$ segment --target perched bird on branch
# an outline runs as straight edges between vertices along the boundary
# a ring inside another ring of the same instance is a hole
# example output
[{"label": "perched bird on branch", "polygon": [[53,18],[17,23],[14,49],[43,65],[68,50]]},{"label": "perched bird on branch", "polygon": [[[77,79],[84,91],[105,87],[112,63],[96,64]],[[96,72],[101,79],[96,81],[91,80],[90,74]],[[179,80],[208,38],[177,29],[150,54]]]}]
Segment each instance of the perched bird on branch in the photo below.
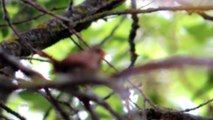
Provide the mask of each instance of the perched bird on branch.
[{"label": "perched bird on branch", "polygon": [[92,47],[83,51],[77,52],[70,55],[61,61],[59,61],[55,59],[46,53],[41,51],[37,53],[40,55],[40,56],[48,58],[50,60],[54,67],[55,72],[62,73],[83,74],[82,73],[82,72],[87,73],[95,73],[99,71],[100,69],[101,62],[104,57],[105,53],[104,52],[101,48],[97,47]]},{"label": "perched bird on branch", "polygon": [[[90,79],[90,78],[93,79],[96,75],[96,74],[100,69],[101,62],[104,57],[104,53],[102,49],[98,47],[92,47],[83,51],[77,52],[70,55],[64,59],[60,61],[57,60],[52,57],[46,53],[41,51],[37,52],[40,56],[48,58],[51,62],[53,64],[54,70],[57,74],[58,73],[60,74],[56,77],[61,80],[59,81],[71,80],[70,77],[75,78],[73,79],[84,80],[85,78]],[[62,87],[60,90],[64,91],[72,95],[77,95],[76,91],[77,92],[79,92],[79,86],[75,86],[69,87]],[[89,100],[85,98],[79,98],[86,106],[89,104]]]}]

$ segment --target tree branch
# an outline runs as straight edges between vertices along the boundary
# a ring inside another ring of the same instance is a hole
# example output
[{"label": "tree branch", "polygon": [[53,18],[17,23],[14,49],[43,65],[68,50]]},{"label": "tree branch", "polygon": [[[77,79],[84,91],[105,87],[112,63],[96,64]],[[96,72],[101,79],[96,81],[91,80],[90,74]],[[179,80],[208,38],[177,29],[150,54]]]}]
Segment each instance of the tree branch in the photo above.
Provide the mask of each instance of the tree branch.
[{"label": "tree branch", "polygon": [[[82,30],[87,28],[91,23],[91,22],[96,20],[99,18],[95,17],[89,20],[88,18],[104,11],[109,11],[111,10],[125,1],[126,0],[106,0],[102,1],[98,0],[86,0],[81,4],[74,7],[73,7],[71,11],[67,11],[63,14],[62,15],[70,20],[69,22],[65,21],[65,22],[60,21],[57,19],[52,19],[40,25],[41,27],[29,30],[29,31],[18,34],[20,35],[22,39],[20,39],[16,37],[11,38],[11,40],[7,41],[9,40],[0,43],[0,48],[2,49],[9,54],[16,56],[27,56],[31,54],[31,50],[28,48],[24,47],[21,43],[25,42],[25,41],[34,48],[37,49],[45,49],[45,48],[50,46],[62,39],[70,36],[71,34],[68,28],[71,28],[78,32]],[[4,66],[1,61],[0,66],[0,68]],[[64,24],[68,27],[66,28],[65,26],[64,28]]]},{"label": "tree branch", "polygon": [[[147,120],[155,120],[153,119],[158,120],[213,120],[212,118],[206,118],[198,116],[188,114],[179,112],[177,111],[172,110],[158,109],[159,110],[151,109],[147,109],[145,110],[146,112]],[[130,115],[134,117],[134,119],[140,119],[144,116],[144,112],[142,111],[137,111],[130,114]],[[128,115],[125,115],[124,118],[128,118],[126,116]]]}]

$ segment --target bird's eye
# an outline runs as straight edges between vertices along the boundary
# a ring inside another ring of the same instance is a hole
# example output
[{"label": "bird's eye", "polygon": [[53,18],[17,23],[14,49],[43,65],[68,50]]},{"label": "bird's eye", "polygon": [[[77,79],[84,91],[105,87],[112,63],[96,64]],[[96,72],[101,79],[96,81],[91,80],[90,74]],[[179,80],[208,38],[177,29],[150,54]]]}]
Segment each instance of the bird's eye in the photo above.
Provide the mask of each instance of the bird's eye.
[{"label": "bird's eye", "polygon": [[105,54],[105,52],[100,48],[96,48],[95,47],[94,52],[98,54],[103,58],[104,58]]},{"label": "bird's eye", "polygon": [[102,53],[103,51],[101,49],[97,48],[95,50],[96,53]]}]

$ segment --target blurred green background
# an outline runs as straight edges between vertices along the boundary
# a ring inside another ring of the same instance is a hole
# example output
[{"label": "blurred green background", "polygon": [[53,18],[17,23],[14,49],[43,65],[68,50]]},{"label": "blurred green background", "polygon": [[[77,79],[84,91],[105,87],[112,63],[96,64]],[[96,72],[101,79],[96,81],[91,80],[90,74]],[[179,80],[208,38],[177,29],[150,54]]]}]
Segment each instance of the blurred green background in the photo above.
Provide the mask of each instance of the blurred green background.
[{"label": "blurred green background", "polygon": [[[139,55],[135,66],[141,65],[145,63],[161,59],[179,55],[190,56],[201,58],[209,58],[213,57],[213,22],[204,19],[196,13],[190,14],[184,11],[174,12],[165,12],[158,12],[139,15],[139,27],[135,41],[136,45],[136,53]],[[192,108],[212,98],[213,96],[213,72],[203,67],[191,67],[189,66],[183,69],[164,69],[151,72],[152,73],[138,75],[131,79],[137,85],[142,84],[140,87],[153,103],[161,107],[170,108],[181,110],[188,108]],[[130,56],[129,51],[128,36],[130,32],[132,20],[129,15],[125,16],[111,16],[107,17],[107,21],[103,20],[99,20],[95,22],[87,29],[81,32],[82,38],[90,45],[95,45],[100,43],[108,36],[112,36],[102,45],[107,54],[106,59],[119,70],[126,69],[130,63]],[[49,102],[40,95],[29,91],[18,91],[12,95],[7,103],[9,107],[28,117],[33,115],[36,120],[42,119],[43,115],[50,106]],[[17,0],[10,0],[7,4],[7,8],[12,21],[15,22],[31,18],[41,14],[41,13]],[[79,50],[77,46],[68,38],[67,38],[44,50],[57,59],[60,60],[71,53]],[[39,0],[35,1],[49,10],[62,7],[64,9],[53,11],[58,14],[63,13],[69,1],[67,0]],[[34,28],[52,17],[46,15],[35,20],[22,24],[14,25],[20,33]],[[30,66],[49,77],[53,77],[51,64],[34,61],[32,65],[27,61],[23,59],[23,63]],[[118,95],[114,95],[107,100],[107,101],[116,111],[122,114],[127,112],[121,99]],[[211,103],[199,109],[190,112],[191,114],[213,117],[213,104]],[[143,106],[143,97],[139,94],[137,90],[132,89],[130,92],[130,99],[142,108]],[[0,41],[5,40],[10,38],[13,34],[9,27],[0,27]],[[93,89],[97,94],[103,97],[107,96],[111,91],[110,89],[103,87],[97,87]],[[80,109],[81,111],[82,107],[78,100],[68,98],[67,95],[63,95],[60,99],[66,101],[70,100],[70,104]],[[103,119],[112,119],[109,113],[101,107],[97,107],[97,111]],[[109,75],[115,72],[110,66],[103,62],[102,72]],[[52,109],[47,119],[52,120],[57,116],[56,112]],[[87,114],[83,109],[79,114],[85,119],[89,119]],[[129,7],[128,4],[124,4],[116,9],[119,10],[125,9]],[[110,35],[111,32],[117,24],[119,26],[115,33]],[[153,2],[146,8],[155,7],[158,5]],[[131,109],[135,110],[139,109],[133,104],[131,104]],[[74,4],[79,4],[83,0],[74,0]],[[2,17],[1,17],[0,22],[2,25],[6,23]],[[46,67],[41,71],[41,66]],[[59,94],[56,90],[55,95]],[[25,110],[26,114],[21,112]],[[4,15],[0,12],[0,16]],[[16,74],[20,76],[20,72]],[[33,120],[32,116],[30,120]],[[74,37],[76,41],[78,40]]]}]

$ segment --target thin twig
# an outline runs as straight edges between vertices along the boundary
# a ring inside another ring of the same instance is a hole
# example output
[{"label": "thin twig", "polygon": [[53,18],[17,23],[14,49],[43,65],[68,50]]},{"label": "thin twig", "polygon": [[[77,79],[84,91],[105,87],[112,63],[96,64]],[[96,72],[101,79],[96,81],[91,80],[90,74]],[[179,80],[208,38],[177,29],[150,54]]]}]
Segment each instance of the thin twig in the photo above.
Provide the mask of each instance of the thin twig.
[{"label": "thin twig", "polygon": [[11,22],[7,9],[6,10],[5,0],[1,0],[3,1],[2,4],[4,16],[4,18],[8,24],[9,26],[15,34],[20,40],[20,44],[29,49],[31,53],[32,52],[33,54],[34,50],[33,48],[27,41],[27,39],[25,39],[20,35],[19,34],[17,30],[15,28]]},{"label": "thin twig", "polygon": [[51,103],[61,115],[62,116],[64,120],[70,120],[69,115],[64,111],[62,109],[58,103],[52,95],[48,88],[45,88],[45,91],[49,99],[48,99]]},{"label": "thin twig", "polygon": [[[30,22],[34,20],[36,20],[40,18],[41,18],[41,17],[46,15],[46,13],[42,13],[38,15],[24,20],[19,21],[11,22],[13,25],[17,25],[26,23]],[[50,11],[54,11],[58,10],[65,9],[65,7],[62,7],[58,8],[54,8],[50,9]],[[0,27],[6,27],[9,25],[7,24],[0,24]]]},{"label": "thin twig", "polygon": [[29,76],[33,77],[31,76],[36,76],[40,78],[41,81],[45,80],[46,82],[46,79],[39,73],[31,69],[24,66],[19,62],[18,61],[14,56],[8,55],[0,49],[0,57],[3,62],[4,60],[4,63],[13,67],[13,68],[20,69],[25,75]]},{"label": "thin twig", "polygon": [[[13,25],[17,25],[30,22],[34,20],[36,20],[41,17],[45,15],[45,13],[43,13],[34,17],[23,20],[19,21],[12,22]],[[0,24],[0,27],[6,27],[9,25],[5,24]]]},{"label": "thin twig", "polygon": [[[51,110],[52,110],[52,106],[50,106],[46,111],[44,115],[43,114],[43,119],[41,120],[45,120],[48,116]],[[61,92],[55,99],[57,100],[58,99],[63,95],[63,92]]]},{"label": "thin twig", "polygon": [[0,116],[1,120],[12,120],[10,119],[5,116],[0,114]]},{"label": "thin twig", "polygon": [[79,92],[75,91],[75,93],[73,90],[72,95],[73,95],[79,98],[81,98],[85,99],[85,98],[91,101],[93,101],[97,103],[98,104],[103,107],[111,113],[116,119],[121,120],[122,120],[122,118],[118,113],[113,110],[109,104],[102,99],[97,96],[94,94],[88,94],[84,93],[77,91]]},{"label": "thin twig", "polygon": [[[85,45],[85,46],[90,47],[88,43],[74,30],[73,29],[69,29],[69,31],[75,35],[80,41],[81,42]],[[102,60],[107,63],[111,68],[117,72],[120,71],[114,67],[110,62],[105,59]],[[75,42],[78,46],[81,50],[83,48],[81,47],[80,46],[80,45]]]},{"label": "thin twig", "polygon": [[200,108],[212,102],[213,102],[213,98],[201,104],[196,107],[192,108],[190,108],[180,111],[181,112],[189,112]]},{"label": "thin twig", "polygon": [[198,14],[206,20],[213,21],[213,16],[211,16],[203,12],[198,12]]},{"label": "thin twig", "polygon": [[113,95],[116,93],[114,91],[110,93],[102,99],[104,100],[104,101],[108,99]]},{"label": "thin twig", "polygon": [[56,15],[52,12],[47,10],[43,7],[39,5],[31,0],[20,0],[23,2],[31,6],[37,10],[43,13],[45,13],[54,17],[60,20],[65,21],[69,21],[69,19],[65,17],[57,15]]},{"label": "thin twig", "polygon": [[94,120],[99,120],[100,119],[96,112],[94,110],[92,106],[90,105],[89,100],[85,101],[81,101],[83,102],[86,109],[90,114],[91,115],[91,119]]},{"label": "thin twig", "polygon": [[0,101],[0,107],[9,113],[15,116],[21,120],[27,120],[23,117],[18,113],[14,111],[5,105]]},{"label": "thin twig", "polygon": [[[144,93],[141,89],[140,89],[133,83],[127,78],[127,82],[140,93],[143,97],[143,103],[144,101],[143,106],[144,109],[143,114],[146,115],[146,104],[148,101],[149,105],[151,105],[154,109],[158,109],[157,108],[152,102]],[[147,120],[147,116],[143,116],[143,119],[146,120]]]},{"label": "thin twig", "polygon": [[68,9],[71,13],[72,12],[72,8],[74,3],[73,0],[69,0],[69,4]]},{"label": "thin twig", "polygon": [[114,26],[114,27],[109,34],[110,35],[108,35],[102,40],[101,41],[99,44],[99,46],[101,46],[105,44],[109,39],[110,41],[110,38],[112,38],[118,28],[119,28],[126,18],[126,16],[122,17],[120,21],[119,21],[117,25]]},{"label": "thin twig", "polygon": [[129,100],[133,105],[134,103],[134,106],[140,110],[142,108],[140,106],[130,99]]},{"label": "thin twig", "polygon": [[130,9],[118,11],[105,11],[97,14],[92,17],[91,16],[85,17],[85,18],[78,21],[72,24],[74,26],[78,25],[76,24],[84,23],[88,21],[91,21],[106,17],[107,16],[115,15],[119,15],[136,14],[145,14],[161,11],[173,11],[171,12],[180,11],[187,11],[189,10],[197,12],[200,11],[208,11],[213,10],[213,6],[209,6],[189,7],[183,7],[177,6],[179,7],[163,7],[155,8],[141,9],[143,10],[139,9]]},{"label": "thin twig", "polygon": [[61,101],[57,100],[57,102],[67,107],[75,113],[77,114],[79,111],[78,109],[72,107],[69,102]]},{"label": "thin twig", "polygon": [[15,34],[17,37],[21,38],[18,32],[19,31],[16,31],[15,27],[12,25],[8,12],[6,8],[5,0],[2,0],[2,5],[4,16],[4,18],[9,26]]},{"label": "thin twig", "polygon": [[72,42],[81,50],[84,50],[82,46],[78,43],[71,37],[69,37]]},{"label": "thin twig", "polygon": [[[134,40],[135,40],[137,30],[139,27],[139,23],[138,25],[139,19],[137,15],[138,14],[132,14],[131,16],[133,21],[129,36],[128,40],[130,48],[130,56],[131,62],[129,66],[129,68],[133,67],[136,61],[137,57],[137,55],[135,51],[136,51],[135,46]],[[131,5],[133,9],[136,9],[136,2],[135,0],[131,0]]]},{"label": "thin twig", "polygon": [[140,14],[151,13],[161,11],[174,11],[172,12],[179,11],[192,11],[196,12],[201,11],[208,11],[213,10],[213,6],[200,6],[196,7],[182,6],[178,6],[176,7],[160,7],[156,8],[140,9],[130,9],[119,11],[108,11],[105,13],[102,13],[102,15],[104,14],[104,16],[113,15],[131,14]]},{"label": "thin twig", "polygon": [[24,57],[20,57],[19,59],[27,60],[31,60],[29,61],[33,60],[41,62],[48,62],[49,63],[51,61],[47,60],[38,58],[34,58]]},{"label": "thin twig", "polygon": [[82,38],[80,34],[79,34],[73,29],[69,29],[70,33],[72,33],[78,38],[80,42],[82,42],[85,46],[90,47],[88,43]]}]

